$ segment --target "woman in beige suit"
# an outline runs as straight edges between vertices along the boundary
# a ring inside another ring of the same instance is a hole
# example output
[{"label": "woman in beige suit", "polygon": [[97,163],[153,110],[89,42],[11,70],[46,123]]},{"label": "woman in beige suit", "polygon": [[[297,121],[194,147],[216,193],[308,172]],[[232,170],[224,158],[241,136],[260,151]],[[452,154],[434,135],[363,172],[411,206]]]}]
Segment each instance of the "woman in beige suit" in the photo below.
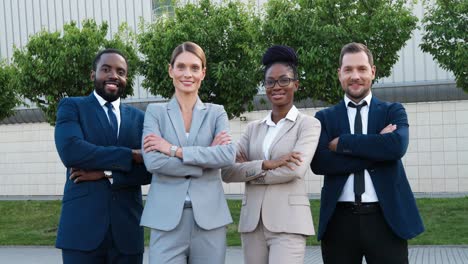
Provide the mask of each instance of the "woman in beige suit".
[{"label": "woman in beige suit", "polygon": [[272,263],[284,264],[303,263],[307,236],[314,234],[313,222],[306,187],[305,178],[312,173],[310,169],[310,163],[317,146],[321,129],[319,121],[311,116],[301,114],[293,104],[294,94],[299,86],[297,67],[298,62],[296,53],[292,48],[285,46],[273,46],[268,49],[263,57],[263,63],[265,67],[264,84],[267,96],[272,106],[272,111],[262,120],[249,123],[245,132],[239,140],[235,165],[223,169],[222,174],[224,182],[245,182],[245,194],[242,205],[239,227],[244,253],[244,260],[246,264],[255,264]]}]

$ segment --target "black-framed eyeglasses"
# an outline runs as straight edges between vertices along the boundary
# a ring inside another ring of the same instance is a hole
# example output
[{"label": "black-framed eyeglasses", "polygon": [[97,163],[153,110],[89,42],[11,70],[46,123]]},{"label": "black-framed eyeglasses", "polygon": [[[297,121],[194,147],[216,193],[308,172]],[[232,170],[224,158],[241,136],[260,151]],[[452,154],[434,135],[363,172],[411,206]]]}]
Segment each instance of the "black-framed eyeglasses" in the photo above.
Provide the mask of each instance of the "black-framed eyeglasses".
[{"label": "black-framed eyeglasses", "polygon": [[268,79],[264,80],[263,84],[266,89],[270,89],[274,87],[277,82],[280,88],[281,87],[285,87],[289,85],[291,81],[295,81],[298,79],[292,78],[281,78],[277,80],[272,79]]}]

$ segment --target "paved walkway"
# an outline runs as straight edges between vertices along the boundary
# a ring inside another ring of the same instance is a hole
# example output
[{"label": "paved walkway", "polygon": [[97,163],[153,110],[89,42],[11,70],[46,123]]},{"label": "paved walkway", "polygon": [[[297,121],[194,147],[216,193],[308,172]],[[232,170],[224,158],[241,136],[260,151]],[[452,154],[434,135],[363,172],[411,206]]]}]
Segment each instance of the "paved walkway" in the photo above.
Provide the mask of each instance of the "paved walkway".
[{"label": "paved walkway", "polygon": [[[468,245],[466,246],[416,246],[410,247],[409,254],[410,264],[468,264]],[[50,247],[42,247],[20,246],[16,247],[4,246],[0,246],[0,263],[17,264],[48,264],[61,263],[61,254],[60,250]],[[242,251],[241,247],[229,247],[227,251],[226,264],[243,264]],[[319,247],[307,247],[305,262],[307,264],[322,264],[320,249]],[[148,257],[145,253],[144,263],[148,264]]]}]

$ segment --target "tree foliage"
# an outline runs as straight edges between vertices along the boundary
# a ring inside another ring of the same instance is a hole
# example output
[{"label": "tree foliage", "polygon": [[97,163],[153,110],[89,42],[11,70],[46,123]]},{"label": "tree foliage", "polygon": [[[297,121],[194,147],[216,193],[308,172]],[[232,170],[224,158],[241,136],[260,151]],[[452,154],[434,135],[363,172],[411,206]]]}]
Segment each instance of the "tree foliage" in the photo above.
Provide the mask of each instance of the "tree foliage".
[{"label": "tree foliage", "polygon": [[423,51],[429,53],[436,59],[443,69],[449,70],[453,72],[456,78],[457,86],[468,92],[468,7],[468,1],[464,0],[436,0],[435,3],[426,2],[426,10],[423,22],[425,32],[420,46]]},{"label": "tree foliage", "polygon": [[0,61],[0,120],[12,115],[14,113],[13,109],[21,103],[16,92],[13,88],[11,81],[15,74],[12,66],[8,65],[3,61]]},{"label": "tree foliage", "polygon": [[376,78],[382,78],[390,75],[392,67],[398,59],[398,52],[411,37],[411,33],[416,27],[417,18],[411,14],[411,9],[405,6],[406,1],[400,0],[391,1],[385,0],[288,0],[269,0],[265,7],[266,15],[263,26],[263,38],[267,45],[276,44],[283,44],[291,46],[297,50],[300,62],[299,72],[301,73],[300,80],[301,89],[296,94],[296,99],[314,98],[333,104],[342,98],[342,90],[338,82],[337,71],[339,64],[339,56],[342,46],[350,42],[360,42],[366,44],[373,53],[374,57],[374,63],[377,68]]},{"label": "tree foliage", "polygon": [[[168,98],[174,94],[174,87],[168,73],[168,66],[173,48],[186,41],[191,41],[196,43],[204,49],[207,59],[207,74],[198,93],[202,101],[223,104],[230,116],[238,116],[247,110],[252,109],[252,98],[256,93],[261,77],[259,69],[261,55],[258,43],[260,20],[252,6],[245,5],[236,1],[223,2],[219,4],[212,3],[208,0],[202,0],[197,4],[189,4],[177,6],[173,15],[161,16],[145,28],[138,38],[139,50],[144,56],[140,71],[145,78],[142,85],[152,93]],[[174,1],[174,5],[180,5]]]},{"label": "tree foliage", "polygon": [[[94,89],[90,77],[94,56],[100,49],[108,47],[118,48],[126,54],[129,61],[129,78],[126,95],[133,94],[133,81],[136,73],[140,72],[145,78],[142,85],[153,94],[169,98],[174,92],[172,81],[168,74],[168,65],[173,48],[185,41],[193,41],[203,48],[207,57],[207,74],[199,93],[201,100],[223,105],[231,118],[253,108],[253,99],[262,80],[261,57],[266,48],[274,44],[286,44],[296,49],[300,59],[299,68],[301,87],[295,99],[313,98],[333,104],[343,96],[337,78],[338,58],[342,45],[353,41],[365,43],[373,52],[378,78],[389,76],[392,67],[398,58],[398,52],[410,37],[417,21],[404,0],[313,0],[269,0],[261,10],[240,1],[225,0],[216,4],[208,0],[201,0],[194,4],[175,1],[172,8],[161,9],[158,18],[149,24],[141,24],[141,33],[136,36],[123,24],[118,33],[109,40],[107,23],[98,25],[92,20],[83,21],[81,29],[73,22],[64,26],[63,31],[51,33],[44,31],[30,37],[28,44],[23,49],[16,49],[13,56],[14,76],[11,82],[14,89],[44,111],[48,121],[53,125],[58,102],[64,97],[87,95]],[[141,63],[134,48],[138,42],[138,50],[143,58]],[[467,52],[458,51],[457,56],[466,58]],[[160,0],[166,5],[170,0]],[[174,13],[164,15],[165,10]]]},{"label": "tree foliage", "polygon": [[23,49],[15,49],[13,56],[13,64],[18,72],[13,81],[15,87],[21,95],[33,102],[44,112],[48,122],[54,125],[58,103],[63,98],[69,96],[79,96],[88,95],[94,88],[90,75],[94,58],[98,51],[104,48],[116,48],[121,50],[127,57],[129,65],[128,85],[124,95],[133,94],[133,81],[136,71],[138,60],[132,35],[123,24],[118,32],[111,40],[105,39],[108,31],[108,26],[106,22],[99,26],[92,20],[85,20],[82,24],[82,28],[78,28],[75,22],[64,25],[63,32],[48,32],[44,30],[30,37],[29,41]]}]

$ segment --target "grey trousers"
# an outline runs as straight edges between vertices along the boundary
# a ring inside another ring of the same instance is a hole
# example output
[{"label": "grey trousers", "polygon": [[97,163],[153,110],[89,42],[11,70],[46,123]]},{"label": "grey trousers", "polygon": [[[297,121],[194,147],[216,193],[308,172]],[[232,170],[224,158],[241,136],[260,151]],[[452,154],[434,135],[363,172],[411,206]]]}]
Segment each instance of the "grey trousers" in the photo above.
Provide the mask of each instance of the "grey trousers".
[{"label": "grey trousers", "polygon": [[192,209],[190,208],[185,208],[182,214],[181,220],[178,226],[174,229],[170,231],[164,231],[155,229],[151,229],[150,245],[149,252],[149,264],[224,264],[226,251],[226,226],[210,230],[205,230],[199,227],[195,222]]}]

